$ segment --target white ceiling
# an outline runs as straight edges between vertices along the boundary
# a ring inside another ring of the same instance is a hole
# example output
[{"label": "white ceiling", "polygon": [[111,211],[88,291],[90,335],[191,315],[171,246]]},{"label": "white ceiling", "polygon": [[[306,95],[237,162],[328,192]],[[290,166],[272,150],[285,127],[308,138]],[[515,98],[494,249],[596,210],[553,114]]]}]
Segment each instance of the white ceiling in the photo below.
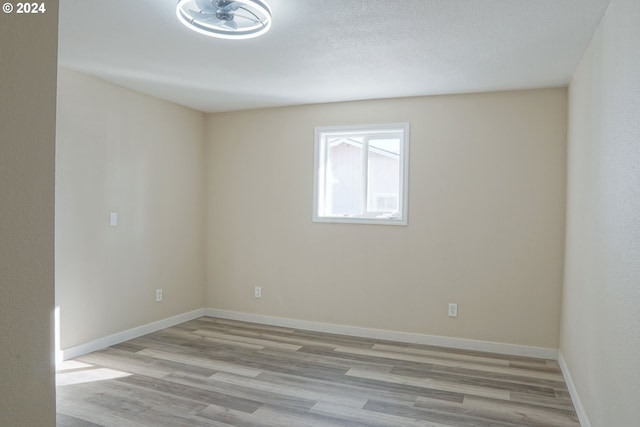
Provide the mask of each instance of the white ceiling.
[{"label": "white ceiling", "polygon": [[273,12],[273,26],[265,36],[248,40],[220,40],[194,33],[178,22],[175,12],[176,0],[60,0],[59,64],[133,89],[206,112],[216,112],[266,107],[350,100],[562,86],[568,83],[610,0],[267,0]]}]

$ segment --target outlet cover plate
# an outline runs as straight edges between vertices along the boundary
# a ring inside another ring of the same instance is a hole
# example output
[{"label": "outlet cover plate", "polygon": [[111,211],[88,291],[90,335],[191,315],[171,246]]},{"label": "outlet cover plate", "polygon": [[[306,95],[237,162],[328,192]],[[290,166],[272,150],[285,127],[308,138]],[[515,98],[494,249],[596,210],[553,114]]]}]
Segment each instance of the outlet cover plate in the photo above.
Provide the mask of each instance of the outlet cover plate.
[{"label": "outlet cover plate", "polygon": [[449,303],[448,306],[448,316],[451,317],[457,317],[457,314],[458,308],[456,303]]}]

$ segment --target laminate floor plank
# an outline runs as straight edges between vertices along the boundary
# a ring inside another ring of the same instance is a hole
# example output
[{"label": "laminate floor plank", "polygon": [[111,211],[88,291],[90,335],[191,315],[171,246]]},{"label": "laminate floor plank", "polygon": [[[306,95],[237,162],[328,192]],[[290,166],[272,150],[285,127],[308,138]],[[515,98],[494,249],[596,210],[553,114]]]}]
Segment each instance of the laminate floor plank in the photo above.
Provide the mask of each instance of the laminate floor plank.
[{"label": "laminate floor plank", "polygon": [[572,417],[572,411],[543,408],[532,405],[486,398],[466,396],[463,403],[445,402],[430,399],[418,398],[415,407],[454,413],[470,415],[488,421],[497,421],[510,423],[518,425],[566,427],[575,427],[575,421]]},{"label": "laminate floor plank", "polygon": [[364,370],[354,368],[347,373],[347,375],[359,378],[377,380],[381,382],[402,385],[406,385],[435,390],[445,391],[460,394],[494,398],[508,400],[510,396],[508,391],[486,387],[457,384],[446,381],[434,380],[427,378],[414,378],[391,374],[380,373],[372,370]]},{"label": "laminate floor plank", "polygon": [[193,356],[152,349],[145,349],[135,354],[147,356],[154,358],[200,367],[212,370],[233,373],[244,376],[253,377],[257,376],[262,372],[261,370],[217,359],[201,357],[200,354]]},{"label": "laminate floor plank", "polygon": [[119,382],[171,396],[179,396],[192,402],[202,403],[206,405],[210,402],[216,402],[224,407],[248,413],[253,413],[264,404],[264,403],[242,397],[234,396],[221,392],[192,385],[183,384],[163,379],[158,379],[140,376],[131,376],[118,379]]},{"label": "laminate floor plank", "polygon": [[531,375],[525,376],[520,375],[521,370],[510,372],[508,371],[504,373],[473,369],[438,365],[434,365],[431,370],[437,372],[447,374],[456,374],[479,378],[517,383],[527,385],[547,387],[555,389],[559,388],[563,389],[567,386],[562,379],[556,379],[550,380],[543,378],[536,378],[531,372]]},{"label": "laminate floor plank", "polygon": [[543,396],[538,396],[525,393],[511,393],[510,400],[516,402],[527,403],[532,405],[536,405],[549,408],[561,409],[565,409],[570,411],[574,411],[573,405],[570,398],[547,397]]},{"label": "laminate floor plank", "polygon": [[174,373],[164,378],[176,383],[199,387],[200,388],[226,394],[240,398],[244,398],[277,406],[289,407],[305,409],[309,409],[317,403],[317,400],[306,399],[298,395],[294,396],[278,393],[271,389],[265,391],[246,385],[233,384],[229,382],[220,382],[213,378],[204,378],[178,373]]},{"label": "laminate floor plank", "polygon": [[542,396],[555,396],[555,390],[553,386],[546,386],[526,384],[488,378],[480,378],[469,375],[458,375],[449,373],[447,374],[431,370],[422,372],[414,370],[400,369],[393,368],[389,373],[403,376],[409,376],[415,378],[419,378],[443,381],[454,384],[483,387],[512,392],[519,392],[539,395]]},{"label": "laminate floor plank", "polygon": [[358,426],[377,427],[388,427],[390,426],[397,427],[456,427],[451,424],[445,424],[411,418],[378,412],[363,410],[358,410],[340,405],[328,404],[320,402],[311,409],[312,412],[321,414],[338,416]]},{"label": "laminate floor plank", "polygon": [[197,336],[199,336],[223,339],[256,345],[264,347],[270,347],[285,350],[295,351],[299,350],[302,346],[286,343],[282,343],[275,341],[247,336],[241,335],[233,335],[225,333],[221,333],[208,330],[198,330],[192,333]]},{"label": "laminate floor plank", "polygon": [[175,360],[168,360],[144,355],[142,351],[135,353],[124,352],[113,348],[109,348],[102,351],[92,353],[81,357],[76,360],[96,366],[103,366],[130,373],[161,378],[171,373],[178,371],[207,377],[214,374],[217,370],[192,364],[182,363]]},{"label": "laminate floor plank", "polygon": [[[123,426],[171,426],[180,427],[217,425],[206,418],[201,419],[197,414],[209,405],[183,396],[169,394],[162,391],[116,381],[111,381],[107,384],[87,383],[70,395],[62,395],[64,401],[60,404],[60,396],[58,396],[58,412],[84,419],[99,425],[116,427]],[[71,399],[79,400],[76,405],[68,405]]]},{"label": "laminate floor plank", "polygon": [[[338,403],[356,408],[360,408],[366,403],[367,399],[351,395],[339,394],[334,393],[330,388],[314,387],[307,382],[304,386],[298,381],[294,387],[290,383],[275,381],[273,376],[261,376],[257,378],[248,379],[224,373],[219,373],[212,376],[211,379],[219,382],[251,387],[266,392],[272,392],[291,397],[291,398],[298,397],[316,402]],[[279,374],[278,378],[283,378]]]},{"label": "laminate floor plank", "polygon": [[525,376],[553,380],[562,380],[561,374],[535,371],[533,372],[527,369],[517,368],[512,368],[508,366],[500,366],[485,364],[474,362],[462,361],[440,358],[394,352],[365,349],[358,349],[343,347],[338,347],[335,352],[349,353],[395,360],[411,361],[416,362],[430,364],[436,367],[444,367],[463,368],[470,369],[492,373]]},{"label": "laminate floor plank", "polygon": [[436,350],[420,349],[420,348],[396,346],[384,344],[375,344],[371,349],[385,352],[410,354],[438,359],[451,361],[454,360],[472,362],[483,364],[499,366],[510,366],[511,362],[507,360],[494,358],[489,356],[472,355],[464,354],[440,352]]},{"label": "laminate floor plank", "polygon": [[458,427],[514,427],[520,425],[507,422],[484,419],[476,416],[452,411],[444,411],[427,408],[409,407],[393,402],[389,402],[370,400],[364,408],[366,410],[383,413],[442,423]]},{"label": "laminate floor plank", "polygon": [[557,361],[548,360],[322,333],[208,317],[203,317],[64,362],[57,368],[57,422],[60,427],[132,426],[177,427],[189,426],[230,427],[466,427],[580,427]]},{"label": "laminate floor plank", "polygon": [[[357,408],[361,408],[366,401],[371,398],[387,399],[414,403],[418,395],[431,396],[437,393],[438,397],[443,392],[432,390],[433,394],[427,389],[388,384],[378,381],[345,376],[322,380],[304,378],[274,373],[264,373],[258,378],[270,384],[282,386],[288,389],[309,391],[315,393],[319,402],[336,403],[346,406]],[[462,400],[462,395],[449,394],[447,398],[454,400]]]},{"label": "laminate floor plank", "polygon": [[67,415],[61,413],[57,413],[56,420],[56,425],[59,427],[101,427],[97,424],[91,423],[91,422]]}]

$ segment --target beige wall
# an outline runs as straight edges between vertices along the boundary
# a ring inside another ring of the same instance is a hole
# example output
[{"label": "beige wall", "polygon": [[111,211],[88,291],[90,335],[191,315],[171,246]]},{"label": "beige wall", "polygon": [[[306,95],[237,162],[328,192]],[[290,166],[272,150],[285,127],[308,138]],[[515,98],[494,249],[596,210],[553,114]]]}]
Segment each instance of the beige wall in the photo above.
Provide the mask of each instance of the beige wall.
[{"label": "beige wall", "polygon": [[[56,303],[60,306],[61,324],[61,348],[66,348],[202,307],[204,299],[204,117],[202,113],[150,97],[61,67],[59,71],[56,177]],[[109,227],[109,214],[112,210],[119,213],[119,227]],[[156,303],[154,299],[156,288],[163,288],[164,302]]]},{"label": "beige wall", "polygon": [[[554,348],[558,345],[564,238],[566,120],[566,89],[552,89],[455,96],[426,97],[280,108],[211,115],[207,117],[208,206],[207,307],[328,323]],[[314,126],[365,124],[383,122],[411,122],[409,221],[408,227],[312,223],[313,143]],[[459,303],[459,318],[447,317],[447,302]],[[263,298],[253,299],[253,286],[262,286]]]},{"label": "beige wall", "polygon": [[0,379],[0,426],[55,426],[55,404],[52,348],[54,285],[54,161],[57,40],[57,1],[48,1],[46,14],[22,17],[0,13]]},{"label": "beige wall", "polygon": [[640,419],[640,121],[640,5],[637,0],[613,0],[571,83],[570,91],[568,199],[566,265],[563,305],[561,351],[574,380],[577,391],[593,426],[604,427],[615,426],[626,427],[637,426]]}]

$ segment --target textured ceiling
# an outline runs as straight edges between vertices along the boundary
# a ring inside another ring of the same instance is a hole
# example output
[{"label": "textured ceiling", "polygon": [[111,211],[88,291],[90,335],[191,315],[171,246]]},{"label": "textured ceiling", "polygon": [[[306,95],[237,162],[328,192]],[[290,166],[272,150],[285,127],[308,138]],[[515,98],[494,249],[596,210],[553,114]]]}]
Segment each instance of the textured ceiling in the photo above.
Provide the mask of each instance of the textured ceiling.
[{"label": "textured ceiling", "polygon": [[217,112],[264,107],[365,99],[547,87],[567,85],[610,0],[267,0],[273,10],[273,27],[265,36],[247,40],[219,40],[192,32],[177,21],[175,13],[176,0],[60,0],[59,64],[130,88],[206,112]]}]

